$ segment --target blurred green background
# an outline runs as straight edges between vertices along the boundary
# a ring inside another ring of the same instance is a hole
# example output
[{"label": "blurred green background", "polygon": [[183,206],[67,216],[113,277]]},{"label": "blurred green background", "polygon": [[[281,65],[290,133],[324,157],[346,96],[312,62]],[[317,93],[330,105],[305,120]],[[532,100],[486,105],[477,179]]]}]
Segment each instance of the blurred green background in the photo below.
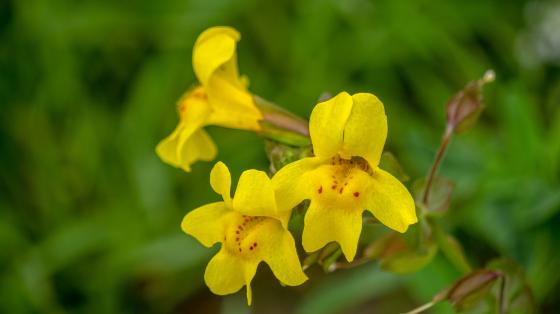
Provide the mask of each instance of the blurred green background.
[{"label": "blurred green background", "polygon": [[[223,298],[211,294],[203,283],[203,270],[212,253],[179,229],[181,218],[192,208],[220,199],[209,187],[208,176],[212,163],[197,163],[189,174],[161,163],[153,151],[158,141],[171,132],[177,121],[174,103],[195,80],[191,65],[191,49],[198,34],[211,25],[231,25],[243,33],[239,48],[240,70],[250,78],[252,91],[307,118],[321,92],[374,92],[384,102],[389,120],[388,149],[396,155],[413,179],[426,174],[444,126],[444,107],[447,100],[468,81],[480,77],[487,68],[496,69],[497,81],[484,90],[488,107],[475,129],[454,139],[441,172],[458,183],[445,225],[464,245],[473,264],[480,266],[495,256],[506,256],[522,264],[543,313],[555,313],[560,306],[560,7],[559,1],[404,1],[328,0],[282,1],[230,0],[133,1],[5,0],[0,2],[0,313],[247,313],[243,293]],[[460,275],[440,256],[417,274],[401,276],[381,272],[374,263],[324,276],[318,268],[310,269],[311,280],[298,288],[282,288],[263,264],[254,282],[254,313],[393,313],[406,311],[425,302]],[[230,165],[235,180],[244,168],[268,169],[262,139],[251,133],[210,127],[209,131],[219,146],[219,159]],[[449,313],[449,305],[441,304],[430,312]]]}]

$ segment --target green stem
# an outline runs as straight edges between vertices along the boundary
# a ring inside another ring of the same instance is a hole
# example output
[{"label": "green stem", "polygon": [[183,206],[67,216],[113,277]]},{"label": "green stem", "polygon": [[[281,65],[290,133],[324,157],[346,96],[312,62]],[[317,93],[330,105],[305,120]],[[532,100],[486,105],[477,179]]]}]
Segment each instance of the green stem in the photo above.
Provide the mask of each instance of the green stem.
[{"label": "green stem", "polygon": [[266,138],[285,144],[293,146],[303,147],[311,145],[309,134],[308,124],[306,120],[288,111],[277,105],[258,96],[252,97],[263,116],[263,120],[261,122],[261,130],[260,135]]},{"label": "green stem", "polygon": [[253,98],[257,106],[263,115],[263,122],[272,125],[276,128],[298,134],[304,137],[309,137],[309,133],[308,122],[304,119],[271,102],[264,99],[258,96],[254,96]]},{"label": "green stem", "polygon": [[427,303],[411,311],[404,313],[407,314],[416,314],[421,313],[429,309],[435,305],[434,301]]}]

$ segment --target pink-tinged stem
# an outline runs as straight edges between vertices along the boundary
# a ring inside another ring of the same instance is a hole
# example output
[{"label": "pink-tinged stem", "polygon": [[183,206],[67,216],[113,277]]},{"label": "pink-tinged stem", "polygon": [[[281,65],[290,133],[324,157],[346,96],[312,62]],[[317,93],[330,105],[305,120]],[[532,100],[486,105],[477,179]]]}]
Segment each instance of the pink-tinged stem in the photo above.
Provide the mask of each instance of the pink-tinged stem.
[{"label": "pink-tinged stem", "polygon": [[435,175],[440,165],[448,146],[450,141],[453,134],[453,126],[448,125],[445,131],[443,136],[442,141],[438,150],[435,158],[430,170],[422,199],[423,204],[426,206],[428,205],[430,191],[432,186]]}]

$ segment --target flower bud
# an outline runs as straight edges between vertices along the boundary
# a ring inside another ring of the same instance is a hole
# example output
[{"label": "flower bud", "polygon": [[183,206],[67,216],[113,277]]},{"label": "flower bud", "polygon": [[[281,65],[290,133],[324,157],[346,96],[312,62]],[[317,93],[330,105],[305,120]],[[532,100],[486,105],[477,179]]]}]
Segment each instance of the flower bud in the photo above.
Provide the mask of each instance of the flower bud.
[{"label": "flower bud", "polygon": [[461,132],[470,128],[476,121],[479,115],[484,110],[484,105],[482,101],[482,87],[487,83],[492,82],[495,78],[495,74],[493,70],[488,70],[481,79],[471,82],[454,96],[450,100],[447,105],[447,128],[455,132]]},{"label": "flower bud", "polygon": [[[496,271],[483,269],[472,272],[460,279],[446,291],[444,293],[445,297],[453,306],[456,310],[460,311],[468,309],[474,306],[486,296],[493,285],[502,275],[502,274]],[[444,295],[440,295],[441,298]]]}]

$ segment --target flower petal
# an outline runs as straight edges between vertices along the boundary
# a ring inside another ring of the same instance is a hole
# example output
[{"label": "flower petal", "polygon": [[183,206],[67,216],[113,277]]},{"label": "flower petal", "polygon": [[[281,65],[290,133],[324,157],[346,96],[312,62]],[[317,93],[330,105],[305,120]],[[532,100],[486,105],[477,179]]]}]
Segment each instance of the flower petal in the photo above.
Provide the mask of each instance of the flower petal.
[{"label": "flower petal", "polygon": [[337,154],[343,145],[344,133],[344,129],[352,109],[352,97],[346,92],[342,92],[334,97],[326,101],[316,105],[311,114],[309,127],[314,153],[317,157],[329,158]]},{"label": "flower petal", "polygon": [[214,159],[217,152],[216,146],[208,135],[202,128],[210,114],[211,108],[207,101],[207,97],[202,87],[196,87],[186,92],[178,102],[178,109],[180,117],[180,123],[172,134],[159,143],[156,149],[157,154],[164,162],[183,169],[189,173],[190,167],[195,161],[202,160],[208,161]]},{"label": "flower petal", "polygon": [[194,130],[199,128],[206,123],[205,122],[212,110],[210,105],[208,102],[208,96],[203,86],[197,86],[190,89],[182,95],[177,104],[178,113],[182,122],[186,125]]},{"label": "flower petal", "polygon": [[196,75],[199,80],[203,85],[207,85],[209,80],[215,71],[219,70],[232,81],[239,81],[238,76],[236,54],[236,43],[240,40],[240,35],[235,29],[228,27],[212,27],[203,32],[198,38],[193,49],[193,68]]},{"label": "flower petal", "polygon": [[417,218],[415,208],[415,204],[411,195],[404,185],[390,174],[382,169],[376,168],[373,173],[370,192],[367,201],[367,209],[382,223],[390,228],[402,233],[408,229],[408,226],[417,222]]},{"label": "flower petal", "polygon": [[312,192],[311,188],[307,185],[306,177],[308,173],[318,167],[323,161],[323,159],[315,157],[304,158],[289,164],[280,169],[272,178],[271,180],[275,193],[277,205],[280,212],[284,212],[289,211],[304,200],[310,198]]},{"label": "flower petal", "polygon": [[222,248],[210,261],[207,266],[204,277],[206,284],[213,293],[220,295],[225,295],[237,292],[239,290],[245,285],[247,286],[247,300],[249,305],[252,303],[252,293],[250,284],[256,272],[259,261],[255,259],[243,259],[228,252],[226,249]]},{"label": "flower petal", "polygon": [[195,209],[188,213],[184,218],[181,224],[181,227],[184,232],[194,237],[206,247],[211,247],[216,243],[222,241],[223,235],[225,231],[224,219],[231,211],[224,202],[217,202],[208,204]]},{"label": "flower petal", "polygon": [[277,218],[282,218],[282,224],[287,227],[289,215],[279,215],[276,204],[274,192],[272,185],[268,176],[265,172],[252,169],[243,172],[240,177],[233,200],[233,207],[236,211],[249,216],[265,216]]},{"label": "flower petal", "polygon": [[159,143],[156,147],[156,152],[160,159],[165,162],[175,167],[180,167],[179,163],[179,159],[177,154],[177,150],[179,135],[182,129],[182,125],[178,125],[173,132]]},{"label": "flower petal", "polygon": [[379,99],[372,94],[366,93],[360,93],[352,95],[353,104],[351,113],[344,128],[344,138],[342,148],[340,155],[344,158],[349,159],[353,156],[359,156],[367,160],[371,167],[376,167],[379,163],[387,135],[387,119],[385,114],[383,105]]},{"label": "flower petal", "polygon": [[253,130],[260,130],[259,122],[262,118],[261,112],[257,109],[252,96],[246,89],[246,80],[241,78],[238,72],[236,46],[240,38],[239,32],[230,27],[213,27],[202,33],[195,44],[193,51],[193,64],[194,70],[199,80],[205,89],[213,111],[208,123],[226,127]]},{"label": "flower petal", "polygon": [[216,145],[204,130],[200,129],[189,135],[184,129],[180,134],[178,142],[177,150],[179,165],[181,168],[188,172],[190,171],[190,166],[197,161],[201,160],[204,161],[211,161],[216,157],[217,151]]},{"label": "flower petal", "polygon": [[261,244],[259,246],[261,258],[267,263],[276,277],[285,285],[294,286],[300,285],[308,279],[303,271],[296,249],[295,242],[290,232],[278,224],[269,224],[267,230],[263,228],[259,236]]},{"label": "flower petal", "polygon": [[214,191],[222,196],[226,204],[231,205],[231,175],[229,170],[227,166],[223,162],[219,161],[214,166],[210,174],[210,183]]},{"label": "flower petal", "polygon": [[351,262],[355,256],[362,227],[362,210],[354,209],[327,208],[319,206],[318,202],[312,200],[304,219],[304,228],[302,238],[302,243],[305,251],[310,252],[317,251],[330,242],[334,241],[338,242],[347,260]]},{"label": "flower petal", "polygon": [[237,81],[232,81],[222,76],[215,74],[209,81],[207,87],[209,101],[212,106],[213,112],[208,121],[211,124],[231,128],[253,130],[260,130],[260,126],[259,122],[262,118],[262,114],[257,108],[252,96],[244,87],[240,86]]}]

